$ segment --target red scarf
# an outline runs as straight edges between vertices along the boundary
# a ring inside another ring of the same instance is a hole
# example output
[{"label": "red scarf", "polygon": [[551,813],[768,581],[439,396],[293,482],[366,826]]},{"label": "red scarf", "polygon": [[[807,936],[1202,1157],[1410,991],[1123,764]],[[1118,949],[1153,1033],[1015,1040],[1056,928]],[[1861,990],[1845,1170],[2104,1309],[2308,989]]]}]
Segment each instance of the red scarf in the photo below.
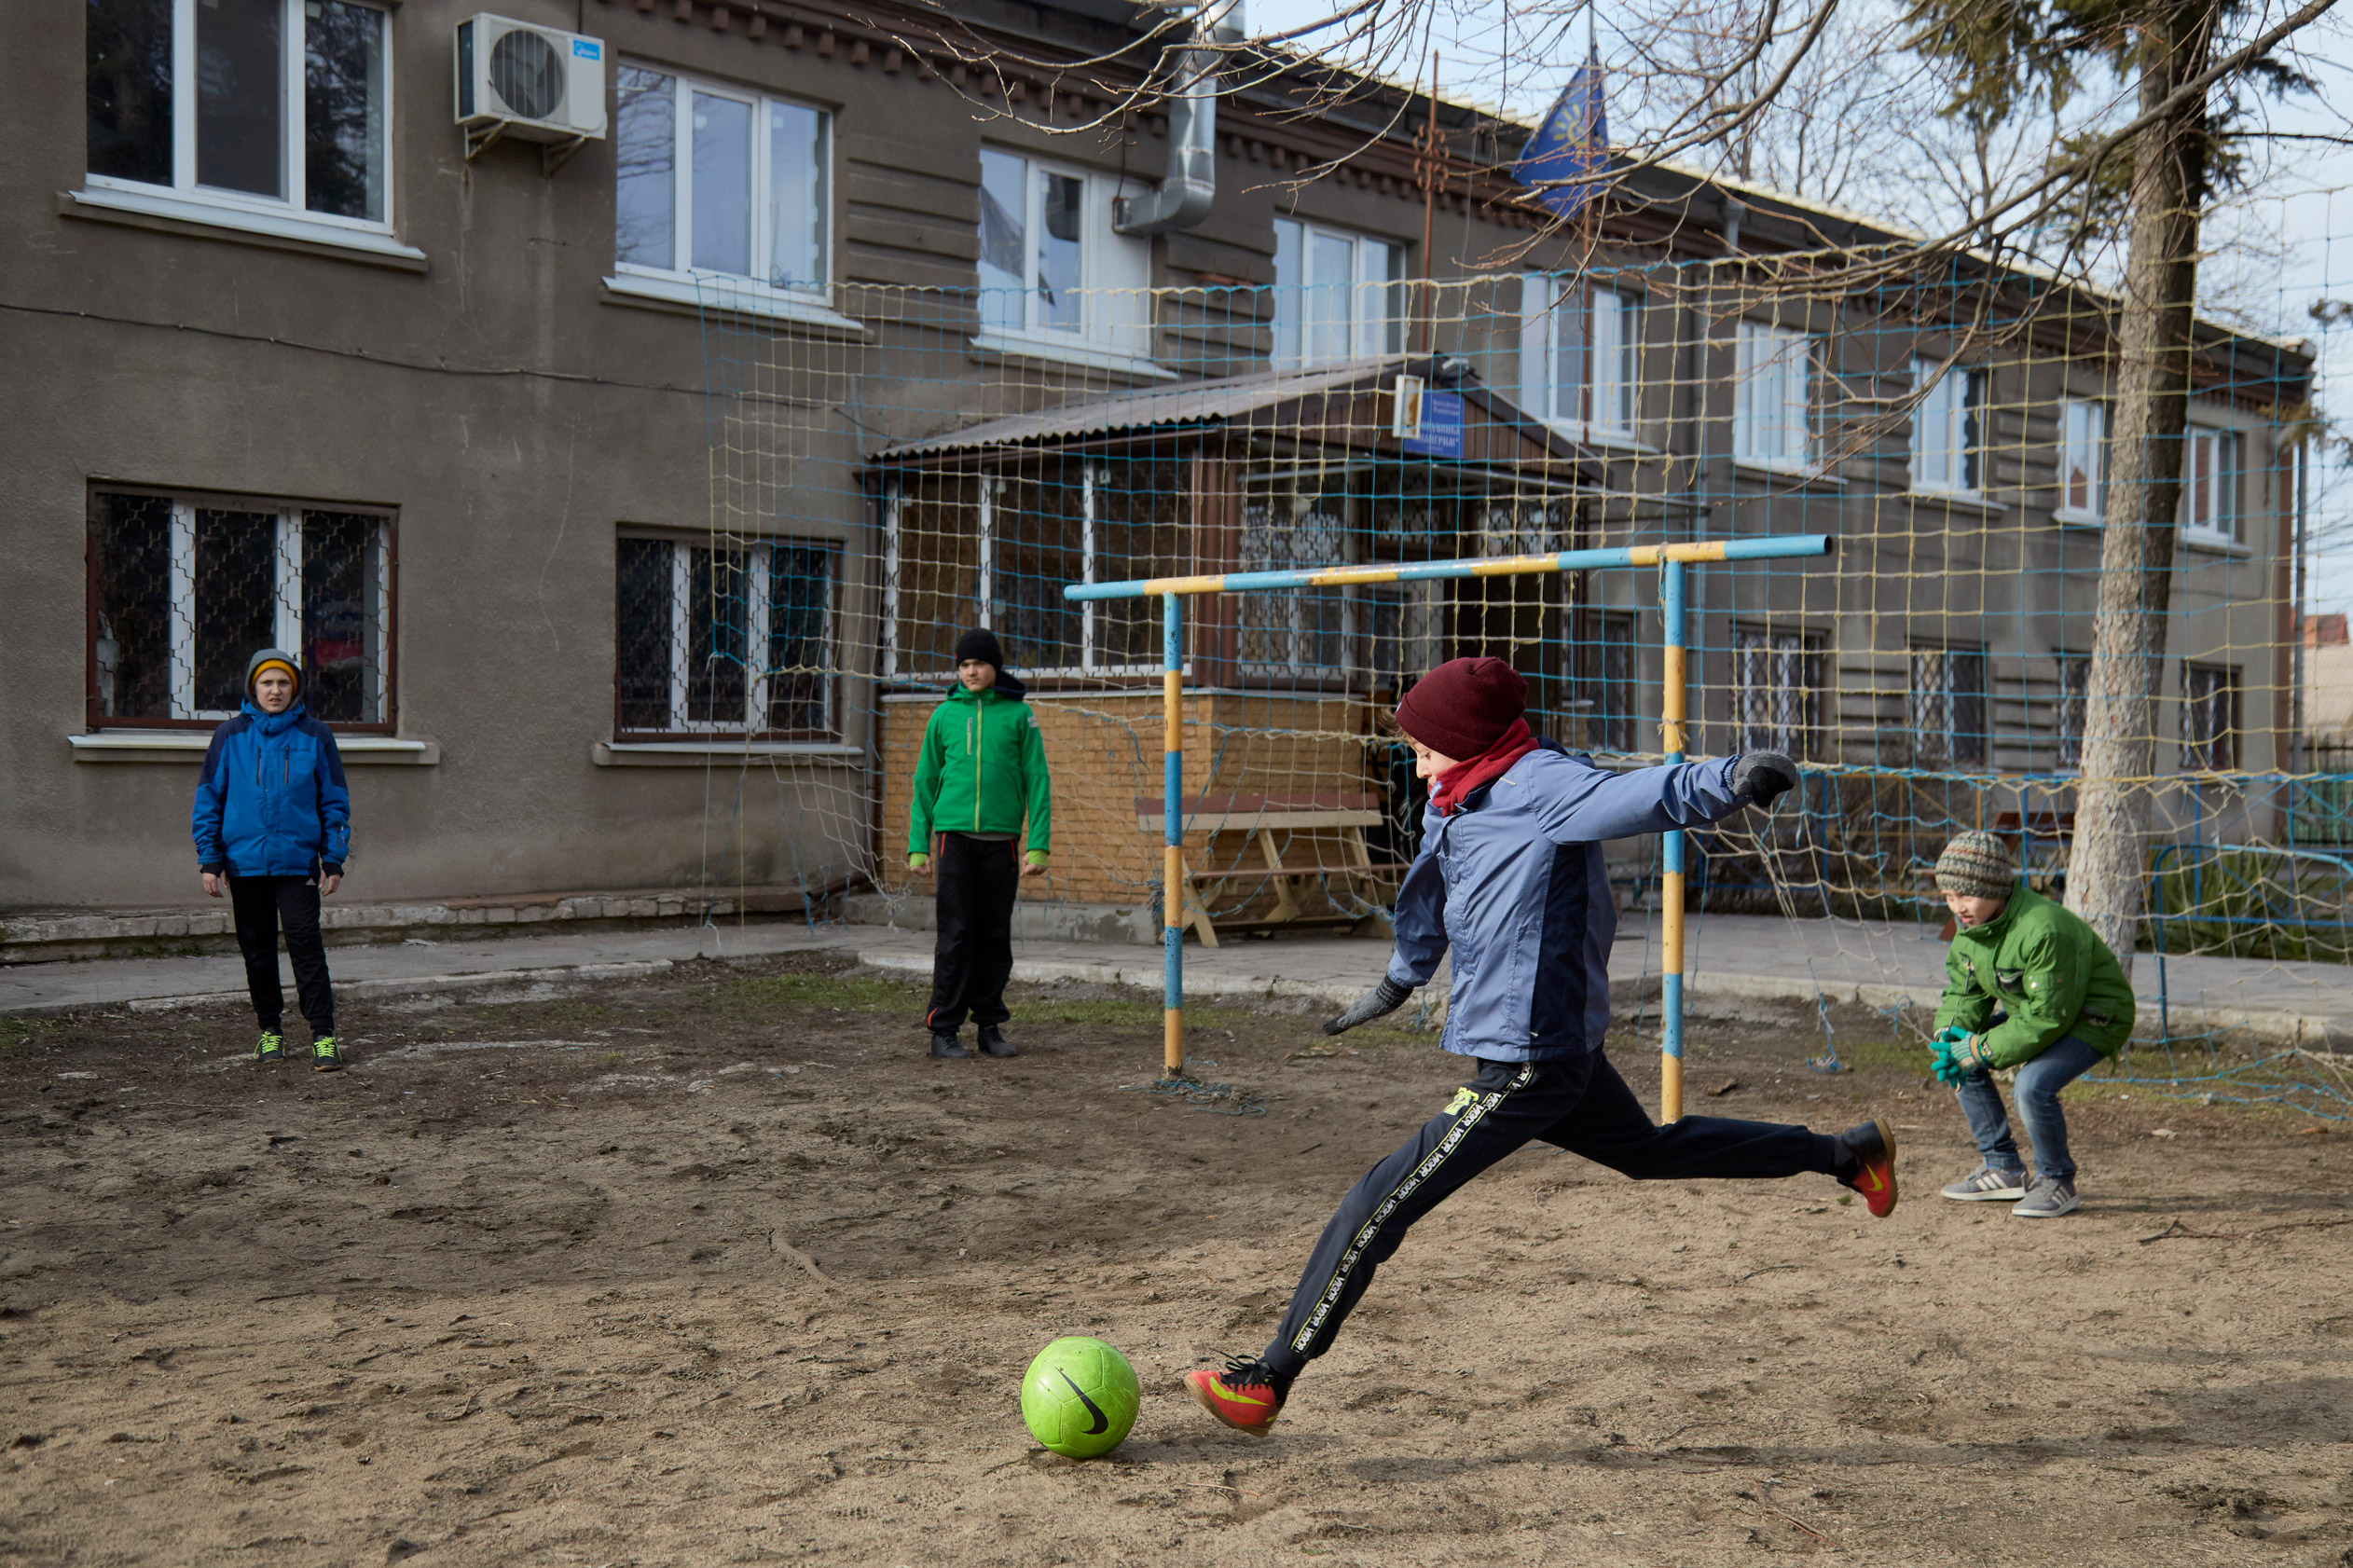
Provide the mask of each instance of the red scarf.
[{"label": "red scarf", "polygon": [[1537,748],[1538,743],[1523,718],[1516,720],[1491,748],[1475,758],[1463,760],[1433,778],[1430,800],[1441,817],[1449,816],[1471,792],[1499,777],[1526,754]]}]

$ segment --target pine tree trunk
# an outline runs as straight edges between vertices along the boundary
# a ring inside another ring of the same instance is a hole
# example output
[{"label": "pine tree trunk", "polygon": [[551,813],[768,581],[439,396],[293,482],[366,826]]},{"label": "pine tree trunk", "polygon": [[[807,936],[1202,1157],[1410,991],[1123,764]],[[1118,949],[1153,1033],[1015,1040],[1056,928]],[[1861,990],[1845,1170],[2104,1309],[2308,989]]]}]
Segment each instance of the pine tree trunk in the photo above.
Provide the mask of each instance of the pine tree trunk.
[{"label": "pine tree trunk", "polygon": [[[2140,132],[2135,144],[2126,271],[2116,323],[2117,361],[2101,564],[2067,903],[2094,928],[2130,975],[2146,886],[2145,849],[2158,756],[2158,698],[2162,685],[2187,414],[2199,214],[2207,173],[2206,106],[2197,103]],[[2140,40],[2140,108],[2152,110],[2204,65],[2215,0],[2194,0],[2190,4],[2154,6]]]}]

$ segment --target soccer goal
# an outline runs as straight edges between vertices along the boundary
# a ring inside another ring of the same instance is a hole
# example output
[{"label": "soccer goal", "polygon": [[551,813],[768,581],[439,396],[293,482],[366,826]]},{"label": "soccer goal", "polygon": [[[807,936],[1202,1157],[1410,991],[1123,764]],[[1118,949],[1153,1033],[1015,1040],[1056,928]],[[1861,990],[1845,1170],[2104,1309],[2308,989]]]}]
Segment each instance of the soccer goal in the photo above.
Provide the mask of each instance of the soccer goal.
[{"label": "soccer goal", "polygon": [[[1223,818],[1212,797],[1185,798],[1185,599],[1192,597],[1579,572],[1605,569],[1659,568],[1659,608],[1664,629],[1659,742],[1667,763],[1686,760],[1686,570],[1692,563],[1729,563],[1828,556],[1835,538],[1820,534],[1605,548],[1415,563],[1245,572],[1064,585],[1065,598],[1080,602],[1157,598],[1161,601],[1163,728],[1162,797],[1164,992],[1164,1072],[1173,1080],[1185,1075],[1183,944],[1191,877],[1185,860],[1185,832],[1204,818]],[[1661,911],[1661,1120],[1671,1122],[1683,1115],[1685,832],[1672,829],[1662,835]],[[1344,807],[1296,816],[1341,818]]]}]

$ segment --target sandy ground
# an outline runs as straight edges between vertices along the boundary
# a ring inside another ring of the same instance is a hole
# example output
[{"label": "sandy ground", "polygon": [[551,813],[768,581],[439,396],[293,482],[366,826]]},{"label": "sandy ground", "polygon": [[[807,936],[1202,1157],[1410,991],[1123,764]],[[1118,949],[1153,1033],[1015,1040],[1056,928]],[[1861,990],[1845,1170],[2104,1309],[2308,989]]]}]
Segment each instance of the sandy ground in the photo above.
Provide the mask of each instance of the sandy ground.
[{"label": "sandy ground", "polygon": [[[1328,1045],[1303,1016],[1222,1009],[1199,1018],[1201,1073],[1243,1092],[1200,1106],[1138,1090],[1157,1066],[1157,1011],[1147,1001],[1067,987],[1016,995],[1018,1061],[927,1061],[911,989],[819,955],[585,990],[353,1006],[354,1066],[334,1078],[242,1061],[251,1024],[229,1010],[0,1023],[0,1559],[28,1564],[721,1563],[806,1559],[856,1563],[1754,1563],[1782,1553],[1868,1563],[2353,1563],[2353,1233],[2344,1129],[2084,1086],[2072,1107],[2087,1207],[2048,1225],[1933,1197],[1971,1165],[1957,1107],[1904,1056],[1843,1036],[1856,1073],[1809,1075],[1811,1021],[1760,1010],[1698,1027],[1693,1101],[1707,1111],[1842,1127],[1877,1107],[1903,1129],[1905,1203],[1876,1223],[1829,1182],[1639,1185],[1550,1150],[1522,1153],[1461,1194],[1410,1239],[1264,1441],[1216,1427],[1178,1390],[1185,1368],[1263,1343],[1314,1232],[1346,1183],[1446,1099],[1459,1076],[1426,1037],[1367,1030]],[[1038,1450],[1018,1421],[1016,1380],[1037,1346],[1067,1331],[1108,1338],[1135,1359],[1147,1393],[1135,1433],[1112,1458],[1079,1465]],[[1650,1053],[1630,1038],[1612,1053],[1651,1100]]]}]

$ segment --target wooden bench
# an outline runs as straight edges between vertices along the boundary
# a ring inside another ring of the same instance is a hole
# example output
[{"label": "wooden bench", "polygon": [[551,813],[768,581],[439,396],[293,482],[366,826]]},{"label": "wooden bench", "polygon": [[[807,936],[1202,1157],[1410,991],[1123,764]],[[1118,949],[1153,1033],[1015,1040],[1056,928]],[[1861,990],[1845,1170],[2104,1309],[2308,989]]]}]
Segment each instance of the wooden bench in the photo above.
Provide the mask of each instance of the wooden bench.
[{"label": "wooden bench", "polygon": [[[1253,836],[1264,863],[1222,869],[1197,869],[1180,850],[1180,888],[1164,890],[1164,896],[1181,899],[1179,926],[1193,928],[1204,946],[1218,946],[1218,931],[1206,910],[1203,890],[1211,884],[1240,880],[1263,880],[1271,883],[1277,903],[1267,915],[1224,920],[1227,930],[1261,929],[1294,924],[1355,926],[1379,915],[1308,915],[1298,897],[1298,884],[1329,878],[1377,885],[1402,877],[1406,865],[1373,862],[1363,832],[1383,822],[1376,797],[1369,793],[1337,792],[1290,797],[1209,795],[1179,799],[1180,822],[1187,834],[1246,833]],[[1286,860],[1278,835],[1332,832],[1340,859],[1335,862]],[[1137,827],[1158,844],[1164,838],[1164,801],[1159,797],[1135,797]]]}]

